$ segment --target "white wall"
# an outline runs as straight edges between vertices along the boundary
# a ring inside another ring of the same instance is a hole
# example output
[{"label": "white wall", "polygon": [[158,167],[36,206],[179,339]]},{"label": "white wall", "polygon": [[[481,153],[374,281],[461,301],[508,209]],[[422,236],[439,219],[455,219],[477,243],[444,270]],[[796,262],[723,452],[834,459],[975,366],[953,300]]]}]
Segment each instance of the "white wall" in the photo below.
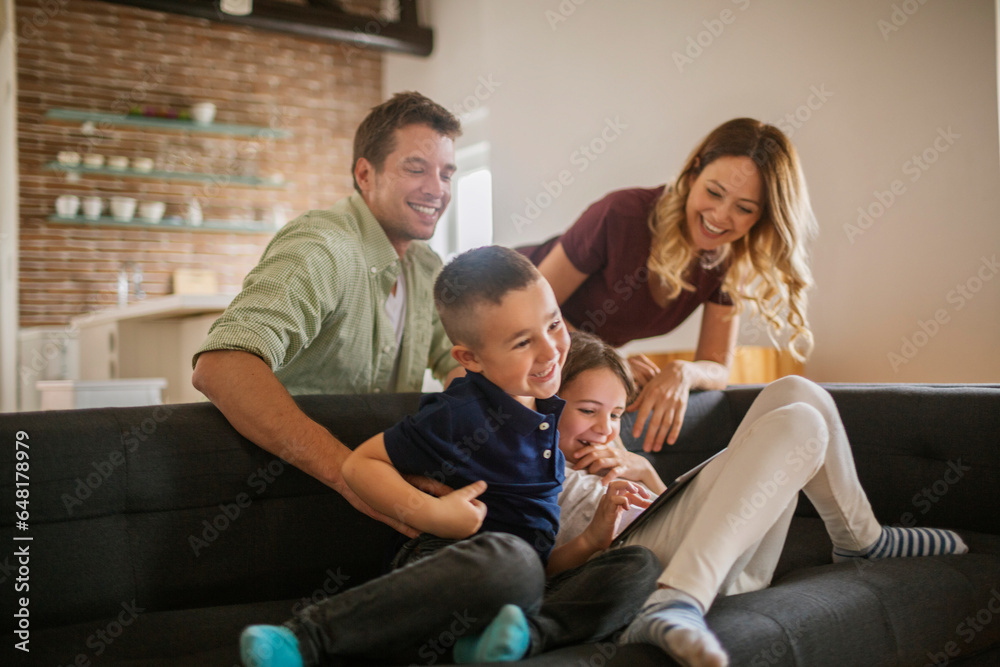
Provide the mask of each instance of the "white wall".
[{"label": "white wall", "polygon": [[[999,381],[1000,372],[1000,268],[990,262],[1000,255],[1000,177],[995,7],[993,0],[852,0],[822,3],[787,0],[716,0],[694,3],[593,0],[430,0],[424,19],[435,28],[435,53],[428,59],[388,55],[384,72],[385,93],[417,88],[449,107],[487,106],[484,131],[491,141],[494,184],[494,239],[505,246],[539,241],[563,230],[593,201],[614,188],[660,184],[671,178],[695,143],[719,123],[736,116],[751,116],[779,124],[798,146],[822,233],[812,251],[816,282],[809,313],[818,343],[806,373],[819,381]],[[691,322],[653,346],[662,349],[693,348],[698,322]],[[743,343],[762,342],[756,328],[744,326]],[[533,217],[532,201],[541,211],[529,225],[513,223],[512,216]],[[858,207],[880,214],[858,227]],[[921,168],[911,159],[926,152],[932,163]],[[601,153],[590,158],[579,149],[591,143]],[[554,185],[561,172],[567,182],[553,199]]]},{"label": "white wall", "polygon": [[13,0],[3,0],[0,6],[0,194],[0,285],[0,412],[15,411],[17,403],[16,345],[18,326],[17,252],[18,230],[18,197],[12,194],[18,192],[16,129],[16,78],[13,9]]}]

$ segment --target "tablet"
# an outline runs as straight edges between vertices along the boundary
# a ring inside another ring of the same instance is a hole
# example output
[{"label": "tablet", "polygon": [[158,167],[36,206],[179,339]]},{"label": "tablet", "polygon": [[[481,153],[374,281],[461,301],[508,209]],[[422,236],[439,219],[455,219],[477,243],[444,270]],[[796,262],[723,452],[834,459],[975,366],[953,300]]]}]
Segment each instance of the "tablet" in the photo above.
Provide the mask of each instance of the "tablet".
[{"label": "tablet", "polygon": [[620,546],[628,536],[636,531],[654,516],[658,509],[662,507],[674,496],[710,462],[725,450],[721,450],[667,484],[665,491],[658,496],[649,506],[612,541],[610,547]]}]

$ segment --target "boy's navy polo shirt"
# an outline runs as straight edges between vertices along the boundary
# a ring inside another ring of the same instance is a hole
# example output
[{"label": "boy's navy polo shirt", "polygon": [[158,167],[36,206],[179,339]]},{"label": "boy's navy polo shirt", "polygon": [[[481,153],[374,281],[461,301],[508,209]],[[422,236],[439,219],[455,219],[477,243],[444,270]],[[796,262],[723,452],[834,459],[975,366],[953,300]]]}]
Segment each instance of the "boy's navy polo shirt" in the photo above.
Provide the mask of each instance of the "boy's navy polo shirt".
[{"label": "boy's navy polo shirt", "polygon": [[422,397],[418,412],[383,433],[385,448],[391,462],[400,473],[427,476],[457,489],[479,480],[487,481],[488,488],[479,498],[487,506],[487,513],[479,532],[491,531],[509,533],[523,538],[537,550],[544,563],[548,560],[558,527],[559,511],[557,499],[564,477],[565,459],[558,446],[558,420],[565,402],[556,396],[536,401],[537,412],[527,408],[479,373],[469,372],[466,377],[455,379],[446,391]]}]

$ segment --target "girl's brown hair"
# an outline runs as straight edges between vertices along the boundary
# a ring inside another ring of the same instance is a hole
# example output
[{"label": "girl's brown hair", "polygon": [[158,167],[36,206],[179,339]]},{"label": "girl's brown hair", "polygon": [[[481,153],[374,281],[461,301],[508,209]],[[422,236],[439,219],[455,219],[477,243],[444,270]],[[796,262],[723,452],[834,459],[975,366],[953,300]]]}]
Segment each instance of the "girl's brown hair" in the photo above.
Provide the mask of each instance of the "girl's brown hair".
[{"label": "girl's brown hair", "polygon": [[622,383],[626,391],[627,402],[631,402],[636,393],[636,385],[630,369],[627,363],[616,350],[595,335],[580,331],[571,332],[571,344],[562,370],[561,387],[566,387],[579,375],[588,370],[604,368],[611,370]]}]

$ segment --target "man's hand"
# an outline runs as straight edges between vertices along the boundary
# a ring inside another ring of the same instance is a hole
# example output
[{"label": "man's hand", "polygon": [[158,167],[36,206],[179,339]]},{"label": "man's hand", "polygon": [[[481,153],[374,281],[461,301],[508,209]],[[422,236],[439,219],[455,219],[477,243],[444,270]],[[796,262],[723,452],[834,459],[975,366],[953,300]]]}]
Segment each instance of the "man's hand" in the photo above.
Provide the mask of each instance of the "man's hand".
[{"label": "man's hand", "polygon": [[337,491],[356,509],[408,536],[415,537],[420,533],[398,519],[380,513],[359,498],[343,479],[342,471],[343,463],[351,452],[326,429],[305,415],[265,362],[255,355],[243,351],[219,350],[200,354],[192,379],[195,387],[210,399],[239,433],[262,448],[319,480]]}]

